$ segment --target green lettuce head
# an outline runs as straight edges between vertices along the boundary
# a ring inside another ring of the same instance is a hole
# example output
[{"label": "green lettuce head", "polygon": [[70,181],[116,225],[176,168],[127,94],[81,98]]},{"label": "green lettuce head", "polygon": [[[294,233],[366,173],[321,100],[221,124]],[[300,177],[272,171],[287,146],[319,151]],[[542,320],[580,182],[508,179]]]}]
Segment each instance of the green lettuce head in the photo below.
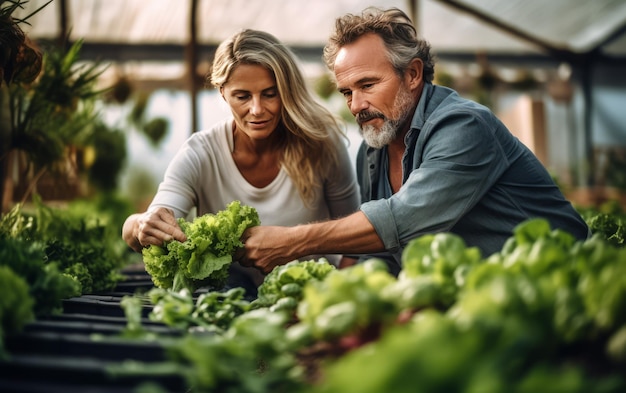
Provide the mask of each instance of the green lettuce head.
[{"label": "green lettuce head", "polygon": [[192,293],[199,288],[206,286],[218,289],[224,286],[228,277],[228,269],[232,261],[233,254],[242,246],[241,237],[246,229],[261,224],[257,211],[252,207],[243,205],[238,201],[233,201],[223,210],[215,214],[208,214],[198,217],[191,222],[179,218],[179,225],[188,238],[185,242],[173,241],[167,243],[162,246],[151,245],[142,251],[146,270],[151,276],[154,283],[157,287],[178,291],[184,288],[189,289]]}]

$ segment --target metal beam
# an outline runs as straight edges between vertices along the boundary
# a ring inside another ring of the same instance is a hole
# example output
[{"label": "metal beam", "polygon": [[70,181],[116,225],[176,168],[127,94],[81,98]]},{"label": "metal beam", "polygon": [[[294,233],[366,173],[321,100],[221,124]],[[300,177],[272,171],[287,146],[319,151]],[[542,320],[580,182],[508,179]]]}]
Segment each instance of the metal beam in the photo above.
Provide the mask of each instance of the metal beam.
[{"label": "metal beam", "polygon": [[551,55],[564,61],[576,61],[577,54],[568,49],[555,46],[528,33],[489,15],[474,8],[466,4],[462,1],[454,0],[437,0],[437,1],[450,7],[455,10],[471,15],[488,25],[495,27],[500,30],[512,35],[522,40],[537,46]]}]

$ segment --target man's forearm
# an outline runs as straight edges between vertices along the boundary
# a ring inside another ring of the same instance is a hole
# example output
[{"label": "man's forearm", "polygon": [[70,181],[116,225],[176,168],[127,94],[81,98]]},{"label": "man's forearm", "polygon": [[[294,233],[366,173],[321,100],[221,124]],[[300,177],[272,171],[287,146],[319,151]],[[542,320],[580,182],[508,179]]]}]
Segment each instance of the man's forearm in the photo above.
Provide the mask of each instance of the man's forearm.
[{"label": "man's forearm", "polygon": [[384,244],[367,218],[364,213],[359,211],[344,218],[293,227],[294,235],[294,240],[298,241],[303,248],[304,255],[315,254],[363,254],[376,252],[380,252],[385,250]]},{"label": "man's forearm", "polygon": [[322,222],[289,227],[267,226],[257,226],[249,228],[243,236],[245,252],[235,258],[245,266],[255,266],[266,273],[271,272],[274,267],[308,255],[323,254],[363,254],[384,251],[384,245],[364,213],[359,211],[343,218]]}]

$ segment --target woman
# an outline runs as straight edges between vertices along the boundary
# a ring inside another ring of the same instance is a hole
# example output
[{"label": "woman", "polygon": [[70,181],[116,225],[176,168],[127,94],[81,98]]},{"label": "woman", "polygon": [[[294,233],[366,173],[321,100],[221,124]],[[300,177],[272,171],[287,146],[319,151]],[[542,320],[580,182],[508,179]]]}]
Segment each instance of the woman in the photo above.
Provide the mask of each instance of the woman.
[{"label": "woman", "polygon": [[[162,245],[164,241],[187,239],[175,220],[179,217],[188,217],[195,207],[197,215],[218,212],[234,199],[257,209],[262,224],[288,226],[344,216],[355,211],[359,205],[358,188],[340,127],[334,116],[316,101],[308,89],[293,53],[271,34],[255,30],[244,30],[227,39],[218,47],[208,81],[217,89],[230,108],[233,116],[214,125],[211,129],[194,133],[185,143],[170,163],[154,198],[146,212],[129,216],[121,230],[124,239],[136,252],[151,244]],[[259,271],[232,263],[230,286],[242,286],[253,292],[264,278]],[[327,256],[335,264],[338,258]]]}]

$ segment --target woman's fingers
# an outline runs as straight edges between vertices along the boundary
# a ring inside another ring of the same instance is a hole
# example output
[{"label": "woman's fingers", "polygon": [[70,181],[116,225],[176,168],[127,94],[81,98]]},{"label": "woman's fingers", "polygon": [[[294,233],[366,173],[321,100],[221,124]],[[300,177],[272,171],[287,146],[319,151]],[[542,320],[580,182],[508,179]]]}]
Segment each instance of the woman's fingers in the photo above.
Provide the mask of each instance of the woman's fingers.
[{"label": "woman's fingers", "polygon": [[139,220],[139,232],[137,237],[140,244],[144,247],[153,244],[161,246],[165,243],[172,241],[172,240],[185,241],[186,237],[184,233],[180,228],[172,213],[168,209],[160,208],[154,211],[146,212]]}]

